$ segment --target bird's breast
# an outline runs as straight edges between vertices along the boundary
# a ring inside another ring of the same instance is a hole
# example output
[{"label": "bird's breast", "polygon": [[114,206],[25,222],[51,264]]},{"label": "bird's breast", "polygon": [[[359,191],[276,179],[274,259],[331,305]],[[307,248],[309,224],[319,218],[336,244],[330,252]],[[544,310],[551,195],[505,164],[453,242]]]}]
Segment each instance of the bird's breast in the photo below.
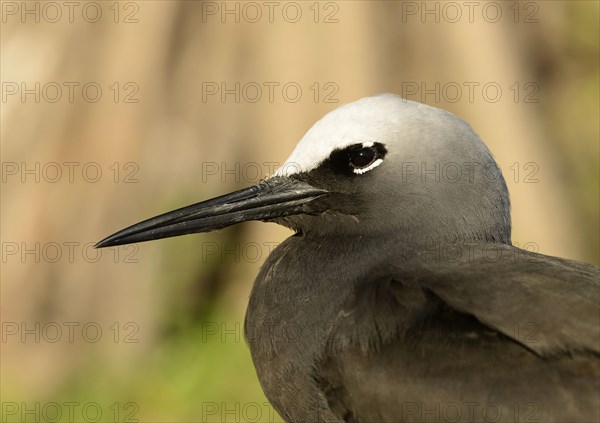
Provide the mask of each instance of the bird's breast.
[{"label": "bird's breast", "polygon": [[344,274],[343,270],[335,268],[335,260],[327,260],[327,254],[336,254],[323,243],[296,236],[289,238],[274,250],[263,266],[254,284],[246,314],[245,333],[260,382],[266,395],[286,421],[336,421],[330,413],[325,400],[317,388],[312,372],[316,361],[324,350],[329,329],[347,296],[352,290],[352,283]]}]

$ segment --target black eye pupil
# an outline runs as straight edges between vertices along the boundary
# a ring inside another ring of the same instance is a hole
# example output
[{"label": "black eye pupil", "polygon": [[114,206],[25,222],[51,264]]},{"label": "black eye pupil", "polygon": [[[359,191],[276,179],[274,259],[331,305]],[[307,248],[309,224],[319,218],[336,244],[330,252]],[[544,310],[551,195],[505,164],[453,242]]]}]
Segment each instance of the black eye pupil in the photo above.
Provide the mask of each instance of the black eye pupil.
[{"label": "black eye pupil", "polygon": [[353,167],[359,168],[366,167],[374,161],[376,154],[375,150],[369,147],[367,148],[362,148],[352,153],[350,157],[350,162]]}]

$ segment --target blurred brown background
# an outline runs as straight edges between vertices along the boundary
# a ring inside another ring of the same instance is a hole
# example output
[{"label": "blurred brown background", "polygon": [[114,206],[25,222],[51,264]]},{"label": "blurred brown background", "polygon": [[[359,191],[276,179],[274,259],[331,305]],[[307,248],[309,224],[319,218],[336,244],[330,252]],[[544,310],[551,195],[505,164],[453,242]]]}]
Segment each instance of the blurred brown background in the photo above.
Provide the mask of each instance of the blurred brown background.
[{"label": "blurred brown background", "polygon": [[302,135],[318,118],[340,104],[380,92],[392,92],[454,112],[469,122],[491,149],[503,171],[511,193],[515,244],[547,254],[599,263],[599,3],[594,1],[502,2],[398,2],[392,1],[266,2],[137,1],[133,2],[3,2],[1,6],[1,147],[2,159],[1,388],[3,421],[93,421],[100,414],[99,421],[270,421],[278,419],[261,393],[242,334],[243,316],[253,279],[268,252],[290,232],[271,224],[248,223],[219,232],[97,251],[90,245],[116,230],[150,216],[254,183],[284,161]]}]

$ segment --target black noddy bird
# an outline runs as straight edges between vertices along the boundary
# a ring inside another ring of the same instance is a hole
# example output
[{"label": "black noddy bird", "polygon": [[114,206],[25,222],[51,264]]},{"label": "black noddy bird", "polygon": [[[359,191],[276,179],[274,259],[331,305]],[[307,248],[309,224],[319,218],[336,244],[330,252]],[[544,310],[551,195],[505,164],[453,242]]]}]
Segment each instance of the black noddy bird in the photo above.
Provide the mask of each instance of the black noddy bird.
[{"label": "black noddy bird", "polygon": [[509,194],[501,172],[488,149],[467,123],[446,111],[384,93],[341,106],[320,119],[301,140],[289,158],[275,174],[254,186],[154,217],[120,231],[97,243],[99,248],[219,229],[244,221],[255,220],[279,223],[295,231],[269,255],[254,283],[246,313],[245,334],[260,383],[268,399],[286,422],[600,422],[600,269],[592,265],[519,249],[512,245]]}]

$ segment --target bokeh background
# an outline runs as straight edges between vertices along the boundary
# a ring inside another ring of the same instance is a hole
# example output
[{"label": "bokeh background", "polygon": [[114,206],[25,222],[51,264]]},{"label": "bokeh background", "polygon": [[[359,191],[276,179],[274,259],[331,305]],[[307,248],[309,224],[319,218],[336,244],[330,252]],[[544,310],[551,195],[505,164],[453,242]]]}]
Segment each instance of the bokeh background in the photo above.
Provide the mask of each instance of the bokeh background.
[{"label": "bokeh background", "polygon": [[515,244],[541,252],[594,263],[599,263],[599,2],[573,0],[524,2],[410,2],[389,1],[261,2],[141,1],[119,2],[2,2],[1,41],[2,266],[1,277],[1,381],[3,421],[132,421],[150,422],[279,421],[260,390],[242,332],[244,314],[253,279],[269,251],[290,232],[273,224],[247,223],[218,232],[97,251],[90,245],[116,230],[150,216],[252,184],[283,162],[301,136],[318,118],[340,104],[380,92],[392,92],[454,112],[469,122],[487,143],[502,168],[511,193]]}]

